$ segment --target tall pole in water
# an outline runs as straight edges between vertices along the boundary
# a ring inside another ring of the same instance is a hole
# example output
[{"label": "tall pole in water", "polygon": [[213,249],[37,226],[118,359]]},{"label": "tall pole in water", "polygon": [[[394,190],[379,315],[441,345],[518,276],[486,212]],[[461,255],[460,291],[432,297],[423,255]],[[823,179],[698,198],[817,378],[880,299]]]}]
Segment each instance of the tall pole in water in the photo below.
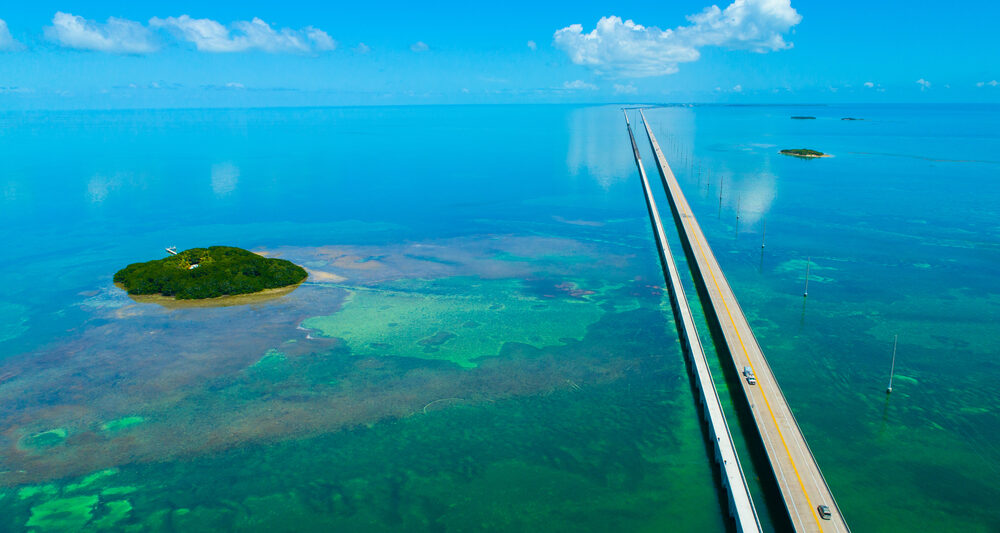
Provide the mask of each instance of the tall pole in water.
[{"label": "tall pole in water", "polygon": [[763,271],[763,257],[765,245],[766,229],[766,219],[762,219],[762,235],[760,257],[759,271],[762,275]]},{"label": "tall pole in water", "polygon": [[740,216],[741,212],[740,213],[741,205],[741,194],[738,194],[738,197],[736,209],[736,219],[735,230],[736,236],[738,236]]},{"label": "tall pole in water", "polygon": [[894,336],[894,342],[892,358],[891,369],[889,379],[889,383],[886,392],[888,394],[892,392],[892,384],[897,345],[898,338],[898,334]]},{"label": "tall pole in water", "polygon": [[806,297],[808,296],[808,292],[809,270],[811,261],[811,257],[807,257],[807,265],[805,283],[805,287],[803,296]]}]

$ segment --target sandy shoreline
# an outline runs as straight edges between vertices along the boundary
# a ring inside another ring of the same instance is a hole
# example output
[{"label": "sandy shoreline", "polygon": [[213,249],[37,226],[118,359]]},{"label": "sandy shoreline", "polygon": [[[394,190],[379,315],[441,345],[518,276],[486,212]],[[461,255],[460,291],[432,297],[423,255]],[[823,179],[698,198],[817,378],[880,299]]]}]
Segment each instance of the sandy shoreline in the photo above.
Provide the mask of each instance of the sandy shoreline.
[{"label": "sandy shoreline", "polygon": [[[293,285],[245,294],[223,296],[203,299],[181,300],[160,294],[152,295],[128,295],[131,299],[138,303],[153,303],[169,308],[224,307],[260,303],[280,298],[290,293],[300,286],[301,282]],[[115,284],[119,288],[124,290],[121,285]]]}]

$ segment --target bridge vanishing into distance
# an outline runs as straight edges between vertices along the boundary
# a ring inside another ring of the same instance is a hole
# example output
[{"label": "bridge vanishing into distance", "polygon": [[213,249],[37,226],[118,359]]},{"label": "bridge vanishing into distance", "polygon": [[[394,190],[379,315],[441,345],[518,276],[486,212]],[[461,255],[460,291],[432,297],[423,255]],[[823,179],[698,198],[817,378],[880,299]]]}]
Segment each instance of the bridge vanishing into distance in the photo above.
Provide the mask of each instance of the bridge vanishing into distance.
[{"label": "bridge vanishing into distance", "polygon": [[691,365],[691,371],[699,390],[700,401],[721,473],[721,479],[729,498],[729,510],[736,523],[737,530],[741,533],[761,533],[761,527],[746,480],[711,373],[710,369],[677,268],[663,229],[662,223],[631,128],[626,111],[625,119],[651,222],[674,316],[683,351]]},{"label": "bridge vanishing into distance", "polygon": [[[792,527],[797,532],[850,532],[849,528],[776,380],[755,336],[694,215],[641,109],[640,114],[671,209],[676,227],[715,342],[720,359],[728,359],[739,379],[745,401]],[[671,301],[680,331],[687,328],[690,313],[681,288],[679,298],[674,295],[676,270],[666,242],[662,227],[626,113],[626,122],[643,185],[665,276],[671,291]],[[730,496],[730,507],[739,530],[750,531],[750,519],[742,514],[736,496],[746,490],[746,482],[740,467],[739,480],[729,474],[727,458],[720,461],[723,482]],[[722,435],[730,435],[729,429],[716,429],[711,408],[706,407],[710,432],[715,441],[717,458],[721,457]],[[707,405],[708,385],[717,403],[718,399],[710,374],[706,385],[699,376],[703,406]],[[680,334],[686,355],[698,337],[694,329]],[[760,526],[751,500],[749,506],[758,531]],[[747,367],[755,378],[753,383],[742,374]],[[701,344],[697,341],[697,348],[704,360]],[[678,306],[688,312],[678,314]],[[724,414],[718,419],[726,424]]]}]

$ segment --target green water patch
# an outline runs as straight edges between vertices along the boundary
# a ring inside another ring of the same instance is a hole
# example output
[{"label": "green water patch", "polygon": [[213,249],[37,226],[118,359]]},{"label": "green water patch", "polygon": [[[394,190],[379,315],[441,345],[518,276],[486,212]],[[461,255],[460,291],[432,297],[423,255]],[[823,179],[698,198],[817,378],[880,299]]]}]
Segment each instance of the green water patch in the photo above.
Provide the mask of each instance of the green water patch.
[{"label": "green water patch", "polygon": [[269,349],[260,359],[251,365],[253,368],[260,369],[269,369],[283,364],[287,360],[287,356],[284,353],[274,349]]},{"label": "green water patch", "polygon": [[63,443],[68,435],[68,430],[65,428],[56,428],[44,431],[26,437],[21,441],[26,447],[40,449],[52,447]]},{"label": "green water patch", "polygon": [[93,510],[99,499],[97,495],[84,495],[73,497],[50,500],[32,507],[30,517],[24,525],[29,528],[35,528],[39,531],[80,531],[93,517]]},{"label": "green water patch", "polygon": [[106,422],[101,425],[102,431],[115,432],[139,425],[145,422],[145,418],[141,416],[128,416]]},{"label": "green water patch", "polygon": [[59,490],[57,486],[53,484],[46,484],[44,485],[39,485],[23,487],[18,491],[18,498],[22,500],[27,500],[39,495],[53,495],[58,494]]},{"label": "green water patch", "polygon": [[79,482],[66,485],[63,492],[70,492],[89,487],[95,482],[103,478],[111,476],[118,473],[117,469],[112,468],[96,472],[83,477]]},{"label": "green water patch", "polygon": [[287,354],[281,351],[274,349],[270,349],[265,352],[263,356],[251,365],[247,370],[247,375],[257,379],[263,380],[263,382],[270,383],[288,378],[292,374],[293,370],[289,363],[289,359]]},{"label": "green water patch", "polygon": [[95,518],[91,525],[94,529],[101,530],[114,528],[120,522],[130,517],[133,507],[131,503],[127,500],[116,500],[107,502],[103,506],[103,512],[102,516]]},{"label": "green water patch", "polygon": [[109,497],[120,496],[130,494],[135,492],[139,490],[136,486],[114,486],[112,487],[108,487],[104,489],[100,493],[102,497]]},{"label": "green water patch", "polygon": [[354,354],[364,356],[388,355],[450,361],[464,367],[475,367],[478,357],[497,355],[504,343],[517,342],[539,347],[563,344],[563,339],[582,339],[588,325],[597,321],[603,313],[598,293],[578,298],[555,295],[549,298],[526,294],[523,283],[515,279],[442,278],[437,280],[407,280],[378,288],[355,288],[341,310],[333,315],[308,318],[302,325],[325,336],[343,339]]}]

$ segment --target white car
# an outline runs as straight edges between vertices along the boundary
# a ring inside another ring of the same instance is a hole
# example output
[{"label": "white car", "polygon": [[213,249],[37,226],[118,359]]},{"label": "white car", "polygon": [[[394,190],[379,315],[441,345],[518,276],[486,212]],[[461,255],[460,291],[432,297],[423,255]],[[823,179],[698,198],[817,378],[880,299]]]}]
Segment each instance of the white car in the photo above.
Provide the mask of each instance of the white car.
[{"label": "white car", "polygon": [[756,378],[752,368],[749,366],[744,366],[743,373],[746,380],[749,385],[756,385]]}]

